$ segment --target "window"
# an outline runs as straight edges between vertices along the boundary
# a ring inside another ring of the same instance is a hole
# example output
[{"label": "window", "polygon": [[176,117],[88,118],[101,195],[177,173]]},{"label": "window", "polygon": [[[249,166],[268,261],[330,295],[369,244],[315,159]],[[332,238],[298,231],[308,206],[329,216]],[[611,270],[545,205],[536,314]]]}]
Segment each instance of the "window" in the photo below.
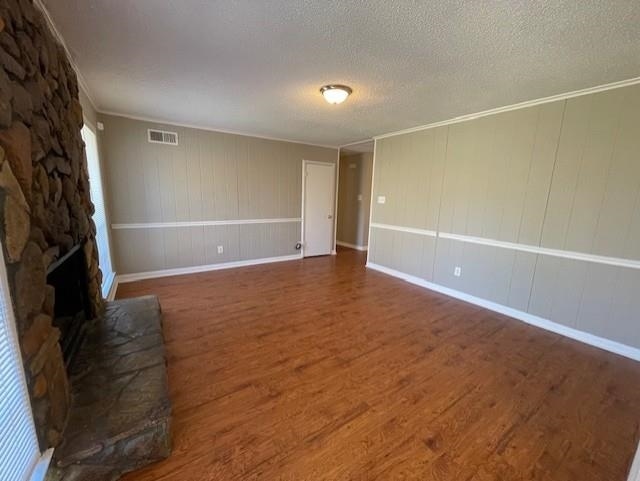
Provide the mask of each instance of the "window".
[{"label": "window", "polygon": [[38,465],[40,458],[40,454],[23,369],[17,338],[11,300],[9,294],[5,262],[0,248],[0,480],[9,480],[24,481],[32,479],[32,474]]},{"label": "window", "polygon": [[108,227],[106,217],[101,174],[97,143],[96,134],[85,124],[81,132],[85,144],[90,185],[90,195],[95,207],[95,212],[93,216],[93,220],[96,226],[96,241],[99,255],[100,267],[103,273],[102,290],[103,297],[107,298],[112,286],[115,274],[112,267],[109,248]]}]

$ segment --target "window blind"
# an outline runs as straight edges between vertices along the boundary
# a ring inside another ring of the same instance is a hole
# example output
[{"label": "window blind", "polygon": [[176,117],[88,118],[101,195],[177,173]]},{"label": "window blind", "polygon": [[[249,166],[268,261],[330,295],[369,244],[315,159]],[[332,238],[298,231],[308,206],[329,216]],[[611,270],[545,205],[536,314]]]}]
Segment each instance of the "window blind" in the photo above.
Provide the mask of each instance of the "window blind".
[{"label": "window blind", "polygon": [[96,135],[85,123],[81,133],[85,144],[90,184],[90,191],[91,199],[95,207],[95,212],[93,216],[93,220],[96,226],[96,242],[99,255],[100,267],[103,273],[102,290],[103,296],[107,297],[114,278],[114,273],[112,268],[109,248],[108,233],[108,225],[107,225],[101,174],[97,143]]},{"label": "window blind", "polygon": [[8,286],[6,268],[1,248],[0,251],[0,480],[7,481],[28,481],[39,459],[40,455],[21,358],[17,337],[13,312]]}]

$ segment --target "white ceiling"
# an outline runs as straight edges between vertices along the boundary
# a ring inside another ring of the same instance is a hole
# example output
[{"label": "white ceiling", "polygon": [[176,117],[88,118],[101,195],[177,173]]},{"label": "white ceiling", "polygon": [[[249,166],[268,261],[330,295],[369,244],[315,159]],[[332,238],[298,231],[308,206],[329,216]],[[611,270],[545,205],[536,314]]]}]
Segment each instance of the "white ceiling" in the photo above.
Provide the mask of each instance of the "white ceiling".
[{"label": "white ceiling", "polygon": [[[48,10],[66,42],[99,110],[224,130],[336,146],[411,127],[524,101],[640,76],[640,0],[507,0],[503,1],[279,0],[44,0]],[[342,106],[327,105],[317,90],[326,83],[344,83],[354,88],[354,93]]]}]

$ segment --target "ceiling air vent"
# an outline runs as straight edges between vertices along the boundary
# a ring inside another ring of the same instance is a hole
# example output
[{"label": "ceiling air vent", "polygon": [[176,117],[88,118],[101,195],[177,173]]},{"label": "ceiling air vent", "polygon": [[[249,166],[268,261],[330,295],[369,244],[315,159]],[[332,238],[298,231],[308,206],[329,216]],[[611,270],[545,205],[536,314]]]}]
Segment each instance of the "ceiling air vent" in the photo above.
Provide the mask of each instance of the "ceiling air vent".
[{"label": "ceiling air vent", "polygon": [[158,143],[177,146],[178,144],[178,136],[177,132],[171,132],[152,129],[148,129],[148,141],[151,143]]}]

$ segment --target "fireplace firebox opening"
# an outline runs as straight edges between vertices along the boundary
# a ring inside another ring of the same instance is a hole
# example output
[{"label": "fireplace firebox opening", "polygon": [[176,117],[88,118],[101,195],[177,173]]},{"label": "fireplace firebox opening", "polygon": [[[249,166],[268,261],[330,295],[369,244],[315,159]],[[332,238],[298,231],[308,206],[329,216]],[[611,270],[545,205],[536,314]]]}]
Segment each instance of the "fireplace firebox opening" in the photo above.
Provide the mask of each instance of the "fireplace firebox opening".
[{"label": "fireplace firebox opening", "polygon": [[82,244],[77,244],[62,257],[51,265],[47,274],[47,284],[51,285],[55,291],[54,317],[53,325],[60,330],[60,343],[66,368],[69,372],[73,359],[84,339],[84,334],[85,323],[92,318],[92,311],[88,286],[88,272]]}]

